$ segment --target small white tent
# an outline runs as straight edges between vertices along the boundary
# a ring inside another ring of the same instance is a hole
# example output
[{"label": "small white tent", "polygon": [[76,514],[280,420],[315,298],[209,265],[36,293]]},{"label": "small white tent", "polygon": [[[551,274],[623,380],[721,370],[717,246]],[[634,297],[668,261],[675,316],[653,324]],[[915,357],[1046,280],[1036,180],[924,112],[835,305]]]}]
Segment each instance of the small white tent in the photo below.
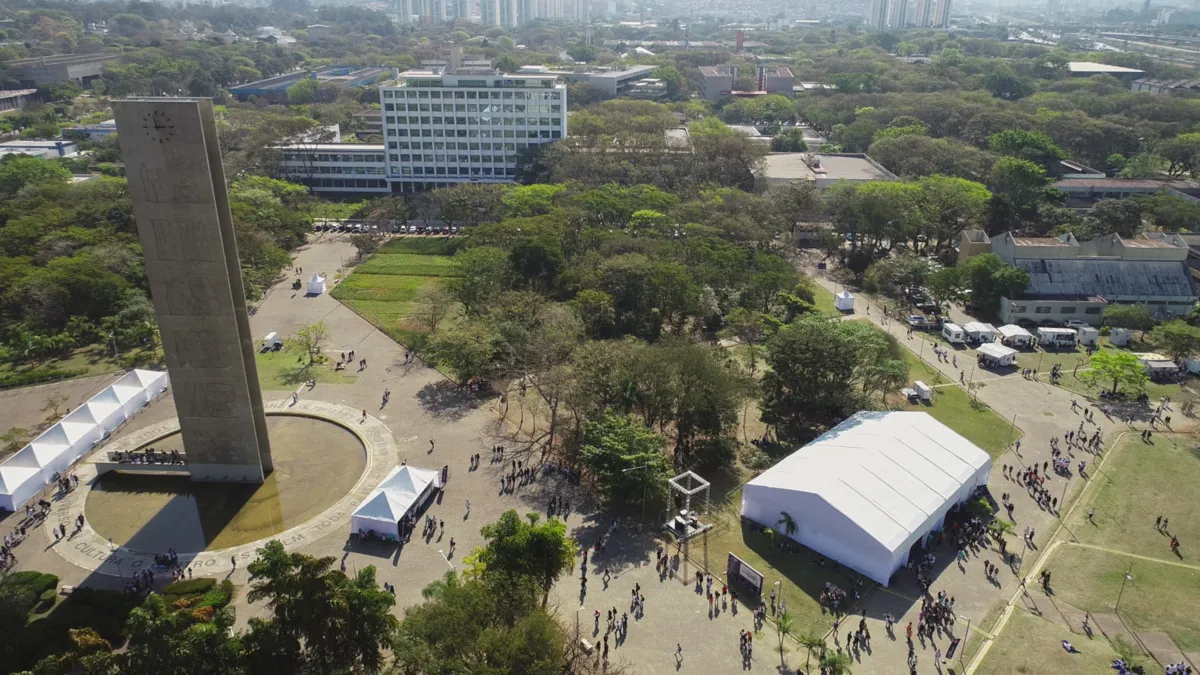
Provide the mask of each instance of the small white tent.
[{"label": "small white tent", "polygon": [[415,468],[406,465],[394,468],[368,496],[351,516],[351,532],[356,534],[361,532],[392,538],[399,538],[398,522],[415,507],[423,503],[434,487],[440,486],[438,471]]},{"label": "small white tent", "polygon": [[307,295],[320,295],[326,293],[326,279],[315,272],[307,284]]},{"label": "small white tent", "polygon": [[1124,328],[1112,328],[1110,333],[1109,340],[1113,346],[1127,346],[1132,340],[1132,330]]},{"label": "small white tent", "polygon": [[1080,326],[1077,328],[1079,344],[1094,346],[1098,344],[1100,335],[1098,329],[1091,326]]},{"label": "small white tent", "polygon": [[1032,334],[1021,326],[1014,324],[1008,324],[999,327],[997,330],[1006,344],[1013,347],[1024,347],[1029,345],[1032,340]]},{"label": "small white tent", "polygon": [[854,296],[847,290],[843,290],[835,295],[835,308],[841,311],[853,311],[854,307]]},{"label": "small white tent", "polygon": [[990,324],[973,321],[965,324],[963,328],[973,341],[984,343],[989,343],[995,340],[997,333],[997,329]]},{"label": "small white tent", "polygon": [[981,355],[982,359],[987,365],[1002,366],[1010,366],[1016,363],[1017,350],[1013,349],[997,343],[987,343],[980,346],[977,351]]}]

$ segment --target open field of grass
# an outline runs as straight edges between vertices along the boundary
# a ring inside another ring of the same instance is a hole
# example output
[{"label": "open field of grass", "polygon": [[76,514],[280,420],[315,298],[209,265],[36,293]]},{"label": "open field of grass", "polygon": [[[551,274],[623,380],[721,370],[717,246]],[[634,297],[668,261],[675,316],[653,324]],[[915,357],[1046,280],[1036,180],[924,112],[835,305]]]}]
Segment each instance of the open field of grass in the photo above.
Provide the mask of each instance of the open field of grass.
[{"label": "open field of grass", "polygon": [[421,289],[430,284],[440,283],[453,274],[450,257],[460,244],[460,240],[444,237],[398,237],[384,244],[374,256],[354,269],[351,274],[334,289],[333,296],[361,315],[395,340],[412,348],[420,349],[428,335],[423,329],[406,320],[410,314]]},{"label": "open field of grass", "polygon": [[815,303],[818,310],[821,314],[832,317],[841,317],[845,314],[837,309],[834,304],[834,295],[823,287],[813,282],[810,287],[813,289]]},{"label": "open field of grass", "polygon": [[453,274],[453,268],[450,257],[407,253],[390,254],[378,253],[354,270],[357,274],[372,275],[442,276],[448,276]]},{"label": "open field of grass", "polygon": [[[1061,675],[1069,673],[1094,674],[1113,672],[1110,668],[1113,659],[1119,658],[1110,645],[1098,631],[1092,639],[1071,633],[1066,627],[1017,608],[975,673],[979,675]],[[1065,651],[1061,645],[1063,639],[1070,640],[1080,653],[1072,654]],[[954,672],[962,672],[962,668],[955,664]]]},{"label": "open field of grass", "polygon": [[[111,342],[106,344],[94,344],[76,349],[63,356],[48,358],[41,361],[21,364],[0,363],[0,385],[11,379],[15,386],[67,379],[54,373],[69,373],[71,377],[86,377],[109,374],[135,367],[153,366],[162,363],[163,354],[160,346],[121,350],[119,358],[114,357]],[[51,377],[41,377],[44,372]]]},{"label": "open field of grass", "polygon": [[331,363],[318,364],[304,372],[302,367],[307,358],[301,351],[287,349],[277,352],[258,352],[255,357],[260,386],[265,390],[275,390],[292,391],[308,379],[315,379],[318,383],[347,384],[355,382],[357,378],[346,371],[335,372]]},{"label": "open field of grass", "polygon": [[[1154,529],[1155,519],[1163,515],[1170,520],[1169,531],[1180,538],[1185,556],[1200,542],[1200,507],[1194,500],[1180,497],[1190,494],[1200,473],[1200,454],[1189,437],[1181,434],[1154,434],[1151,444],[1144,443],[1137,432],[1127,433],[1112,452],[1116,453],[1104,463],[1103,471],[1090,476],[1095,484],[1067,522],[1071,530],[1081,542],[1168,560],[1178,560],[1169,548],[1169,536]],[[1087,513],[1092,508],[1097,509],[1093,524],[1088,521]]]},{"label": "open field of grass", "polygon": [[[1138,559],[1099,550],[1063,545],[1053,554],[1046,566],[1052,573],[1052,588],[1055,599],[1082,610],[1094,613],[1112,613],[1120,595],[1119,614],[1133,631],[1164,631],[1184,651],[1200,651],[1200,612],[1195,611],[1200,604],[1200,570]],[[1132,577],[1121,591],[1122,581],[1127,573]],[[1186,541],[1183,555],[1188,556]]]},{"label": "open field of grass", "polygon": [[[1006,421],[986,406],[974,404],[966,391],[956,386],[936,387],[932,405],[920,403],[914,404],[895,396],[890,399],[894,410],[920,410],[928,413],[989,453],[994,458],[998,458],[1010,444],[1020,438],[1022,433],[1019,428],[1013,429],[1011,421]],[[931,386],[946,382],[945,378],[934,368],[905,349],[905,357],[909,364],[909,385],[918,379]]]}]

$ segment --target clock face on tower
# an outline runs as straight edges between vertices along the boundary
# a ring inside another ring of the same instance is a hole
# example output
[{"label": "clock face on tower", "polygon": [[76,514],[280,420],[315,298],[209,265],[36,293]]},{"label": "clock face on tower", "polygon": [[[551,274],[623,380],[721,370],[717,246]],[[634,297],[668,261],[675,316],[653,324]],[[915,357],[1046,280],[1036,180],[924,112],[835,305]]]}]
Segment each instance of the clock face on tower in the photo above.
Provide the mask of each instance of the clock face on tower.
[{"label": "clock face on tower", "polygon": [[142,127],[146,136],[152,140],[163,144],[175,136],[175,128],[171,116],[161,111],[152,111],[144,115]]}]

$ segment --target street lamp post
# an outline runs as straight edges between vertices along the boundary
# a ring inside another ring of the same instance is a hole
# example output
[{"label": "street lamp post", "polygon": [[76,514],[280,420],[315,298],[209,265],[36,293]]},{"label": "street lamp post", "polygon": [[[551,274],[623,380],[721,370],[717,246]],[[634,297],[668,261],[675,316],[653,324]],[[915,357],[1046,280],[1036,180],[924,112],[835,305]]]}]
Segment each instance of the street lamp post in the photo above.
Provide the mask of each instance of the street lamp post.
[{"label": "street lamp post", "polygon": [[[643,524],[645,519],[645,515],[647,491],[647,483],[645,475],[643,475],[643,484],[642,517]],[[622,470],[622,474],[628,473],[632,471],[642,470],[644,471],[650,468],[648,464],[644,464],[642,465]]]},{"label": "street lamp post", "polygon": [[448,565],[452,571],[456,571],[455,565],[450,561],[446,555],[443,550],[439,549],[438,552],[439,554]]},{"label": "street lamp post", "polygon": [[1114,614],[1118,614],[1119,605],[1125,586],[1126,582],[1133,580],[1131,573],[1132,564],[1131,562],[1129,570],[1123,576],[1121,588],[1119,592],[1118,597],[1114,606]]}]

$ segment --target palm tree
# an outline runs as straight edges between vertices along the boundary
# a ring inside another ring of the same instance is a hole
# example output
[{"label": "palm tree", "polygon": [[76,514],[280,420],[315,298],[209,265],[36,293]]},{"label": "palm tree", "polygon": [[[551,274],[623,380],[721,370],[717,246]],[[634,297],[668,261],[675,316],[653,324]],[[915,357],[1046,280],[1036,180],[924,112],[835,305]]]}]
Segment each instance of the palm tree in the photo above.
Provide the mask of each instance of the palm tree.
[{"label": "palm tree", "polygon": [[784,611],[777,617],[776,621],[781,661],[781,669],[786,668],[784,660],[785,649],[784,636],[792,631],[795,621],[792,615],[788,611]]},{"label": "palm tree", "polygon": [[776,528],[779,528],[781,532],[790,538],[795,534],[798,529],[798,525],[791,515],[784,511],[780,511],[781,517],[775,524]]},{"label": "palm tree", "polygon": [[825,647],[825,641],[822,637],[811,632],[800,635],[797,639],[800,645],[807,650],[805,672],[809,669],[811,657],[815,653],[820,653]]},{"label": "palm tree", "polygon": [[820,664],[821,668],[830,675],[852,675],[851,667],[853,664],[853,660],[848,654],[838,651],[828,651]]},{"label": "palm tree", "polygon": [[998,541],[1004,538],[1004,536],[1015,529],[1015,523],[1006,520],[996,519],[990,522],[987,528],[991,535]]}]

